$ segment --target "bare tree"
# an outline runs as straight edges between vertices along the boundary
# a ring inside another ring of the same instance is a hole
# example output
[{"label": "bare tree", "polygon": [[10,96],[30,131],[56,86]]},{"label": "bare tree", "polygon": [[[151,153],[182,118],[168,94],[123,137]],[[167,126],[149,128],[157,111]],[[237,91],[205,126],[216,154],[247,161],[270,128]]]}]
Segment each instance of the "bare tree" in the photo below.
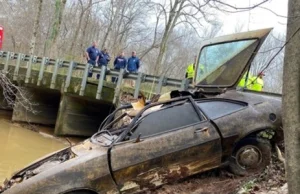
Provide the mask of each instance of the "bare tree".
[{"label": "bare tree", "polygon": [[155,73],[157,74],[160,72],[159,68],[161,68],[163,63],[165,54],[167,50],[167,46],[170,36],[173,32],[175,27],[180,24],[186,23],[193,27],[197,31],[195,27],[196,24],[201,25],[201,21],[211,22],[210,21],[207,16],[210,14],[205,11],[205,7],[207,4],[207,2],[199,0],[177,0],[173,1],[164,1],[159,3],[155,2],[150,2],[149,4],[156,5],[162,13],[164,24],[163,34],[159,46],[159,51],[154,68]]},{"label": "bare tree", "polygon": [[288,7],[288,15],[287,36],[287,40],[289,40],[289,43],[286,48],[285,53],[284,65],[283,90],[283,121],[285,144],[286,163],[286,167],[288,187],[289,194],[294,194],[299,193],[300,189],[300,165],[299,167],[300,159],[300,84],[299,86],[300,80],[300,52],[299,48],[300,42],[300,25],[300,17],[293,17],[300,15],[300,0],[289,0]]},{"label": "bare tree", "polygon": [[97,4],[105,0],[94,1],[93,3],[93,0],[88,0],[88,4],[87,2],[86,6],[83,0],[79,0],[80,6],[79,20],[74,33],[73,39],[72,39],[70,48],[69,52],[72,53],[76,42],[79,35],[79,32],[82,26],[82,22],[84,18],[84,14],[92,8],[92,6]]},{"label": "bare tree", "polygon": [[62,21],[63,14],[67,0],[56,0],[55,3],[54,20],[53,24],[52,25],[51,32],[49,40],[47,40],[48,43],[47,47],[50,47],[50,53],[53,53],[56,48],[57,39],[59,35]]},{"label": "bare tree", "polygon": [[34,52],[35,47],[36,43],[37,36],[39,27],[40,20],[42,8],[43,0],[37,0],[38,8],[36,16],[34,21],[33,32],[30,46],[29,50],[29,54],[31,54],[31,56]]}]

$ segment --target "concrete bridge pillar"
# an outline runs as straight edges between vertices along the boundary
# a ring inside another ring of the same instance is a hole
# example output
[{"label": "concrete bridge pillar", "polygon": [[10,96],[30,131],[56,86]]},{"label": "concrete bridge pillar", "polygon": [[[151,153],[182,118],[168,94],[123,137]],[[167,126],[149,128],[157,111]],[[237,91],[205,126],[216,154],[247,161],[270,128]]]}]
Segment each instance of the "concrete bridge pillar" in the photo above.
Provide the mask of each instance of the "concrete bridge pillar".
[{"label": "concrete bridge pillar", "polygon": [[55,127],[55,135],[62,135],[85,136],[90,136],[96,132],[102,122],[106,117],[109,113],[109,112],[114,110],[114,106],[112,104],[106,103],[100,100],[99,100],[76,96],[69,94],[63,94],[61,98],[60,103],[57,120]]},{"label": "concrete bridge pillar", "polygon": [[[41,124],[48,125],[54,125],[56,121],[58,109],[59,108],[60,96],[60,91],[37,88],[39,89],[27,87],[23,89],[22,95],[28,99],[28,102],[22,98],[20,93],[17,93],[16,99],[15,106],[13,110],[12,121],[25,122]],[[23,106],[29,106],[33,111],[27,109]]]}]

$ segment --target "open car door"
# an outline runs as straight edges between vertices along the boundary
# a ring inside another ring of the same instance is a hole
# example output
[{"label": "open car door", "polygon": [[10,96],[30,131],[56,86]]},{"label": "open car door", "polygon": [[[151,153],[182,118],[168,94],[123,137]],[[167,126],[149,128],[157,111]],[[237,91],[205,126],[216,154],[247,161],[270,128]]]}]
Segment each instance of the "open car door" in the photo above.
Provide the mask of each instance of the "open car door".
[{"label": "open car door", "polygon": [[225,88],[236,88],[240,80],[244,74],[250,67],[252,61],[260,47],[272,29],[261,29],[263,30],[258,30],[224,36],[215,38],[202,42],[197,60],[194,79],[194,83],[197,88],[202,88],[206,92],[218,92]]}]

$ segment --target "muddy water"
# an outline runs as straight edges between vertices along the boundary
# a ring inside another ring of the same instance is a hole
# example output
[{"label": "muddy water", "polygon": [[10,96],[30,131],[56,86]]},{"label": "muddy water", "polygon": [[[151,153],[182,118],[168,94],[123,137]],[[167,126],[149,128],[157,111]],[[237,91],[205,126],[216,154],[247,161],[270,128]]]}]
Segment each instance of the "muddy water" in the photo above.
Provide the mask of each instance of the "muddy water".
[{"label": "muddy water", "polygon": [[59,139],[54,138],[49,135],[45,135],[45,133],[41,133],[35,132],[25,128],[18,124],[11,123],[10,121],[6,119],[0,118],[0,183],[2,183],[4,179],[9,177],[12,173],[16,171],[37,159],[47,154],[52,152],[63,148],[68,146],[67,143]]}]

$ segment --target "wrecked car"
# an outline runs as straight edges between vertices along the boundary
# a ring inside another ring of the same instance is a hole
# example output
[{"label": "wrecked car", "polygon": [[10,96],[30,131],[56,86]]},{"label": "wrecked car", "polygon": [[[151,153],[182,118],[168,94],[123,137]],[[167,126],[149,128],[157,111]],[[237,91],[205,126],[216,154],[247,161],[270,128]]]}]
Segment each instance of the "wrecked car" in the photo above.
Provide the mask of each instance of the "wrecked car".
[{"label": "wrecked car", "polygon": [[104,120],[98,132],[83,142],[57,152],[37,161],[16,173],[5,182],[1,191],[5,194],[22,193],[26,194],[41,193],[67,194],[76,193],[135,193],[154,188],[166,183],[219,167],[228,166],[232,172],[238,175],[261,172],[269,163],[271,158],[271,146],[274,142],[281,126],[281,97],[274,94],[254,92],[243,90],[236,90],[237,84],[241,78],[249,69],[251,61],[270,30],[271,29],[262,30],[217,38],[202,44],[196,68],[200,69],[199,64],[204,65],[200,72],[196,70],[195,82],[196,92],[172,92],[167,95],[162,95],[158,101],[132,110],[135,105],[124,105],[117,109]]}]

